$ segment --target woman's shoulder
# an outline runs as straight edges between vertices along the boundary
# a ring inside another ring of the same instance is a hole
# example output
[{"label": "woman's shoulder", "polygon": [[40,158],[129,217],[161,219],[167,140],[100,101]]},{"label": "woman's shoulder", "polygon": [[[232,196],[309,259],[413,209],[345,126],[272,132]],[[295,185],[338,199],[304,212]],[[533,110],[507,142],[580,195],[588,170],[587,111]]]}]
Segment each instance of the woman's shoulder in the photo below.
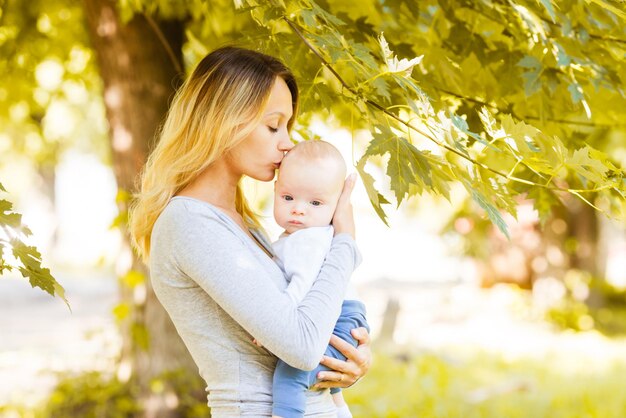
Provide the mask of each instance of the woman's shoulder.
[{"label": "woman's shoulder", "polygon": [[160,217],[173,220],[179,220],[192,219],[200,217],[212,219],[222,222],[227,220],[225,215],[220,212],[216,207],[207,202],[187,196],[174,196],[168,203],[162,212]]},{"label": "woman's shoulder", "polygon": [[242,240],[233,222],[211,205],[196,199],[184,197],[174,197],[163,210],[155,223],[151,236],[151,260],[154,254],[158,254],[163,257],[176,257],[186,255],[182,253],[192,252],[199,248],[204,248],[206,252],[217,246],[224,247],[231,245],[238,245]]},{"label": "woman's shoulder", "polygon": [[155,224],[153,233],[159,231],[163,232],[168,231],[190,231],[204,229],[208,228],[218,230],[229,229],[229,221],[226,215],[220,213],[218,209],[206,202],[193,198],[182,196],[174,196],[168,203],[159,216]]}]

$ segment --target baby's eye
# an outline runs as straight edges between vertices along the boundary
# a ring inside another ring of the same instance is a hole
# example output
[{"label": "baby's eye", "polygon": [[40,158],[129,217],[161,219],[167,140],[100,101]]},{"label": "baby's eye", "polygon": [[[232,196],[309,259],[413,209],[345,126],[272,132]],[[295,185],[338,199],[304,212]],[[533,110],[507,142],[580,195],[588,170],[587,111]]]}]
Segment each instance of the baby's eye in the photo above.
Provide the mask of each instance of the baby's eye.
[{"label": "baby's eye", "polygon": [[315,201],[317,200],[313,201],[310,203],[314,206],[320,206],[322,203],[319,201]]},{"label": "baby's eye", "polygon": [[292,201],[293,199],[292,197],[288,195],[284,195],[283,198],[284,200],[288,201]]}]

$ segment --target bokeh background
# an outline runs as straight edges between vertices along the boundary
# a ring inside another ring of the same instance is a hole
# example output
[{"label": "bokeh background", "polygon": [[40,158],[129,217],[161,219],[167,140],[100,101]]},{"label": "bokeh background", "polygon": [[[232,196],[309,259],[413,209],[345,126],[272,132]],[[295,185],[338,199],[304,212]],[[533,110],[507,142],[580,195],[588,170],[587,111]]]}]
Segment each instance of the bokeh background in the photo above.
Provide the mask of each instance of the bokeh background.
[{"label": "bokeh background", "polygon": [[[303,54],[298,36],[272,24],[275,15],[254,16],[253,2],[207,1],[0,1],[0,181],[6,190],[0,198],[9,200],[33,233],[26,241],[40,250],[44,264],[64,289],[69,304],[33,287],[15,269],[0,276],[0,417],[59,417],[210,416],[195,368],[184,359],[168,360],[179,343],[156,311],[145,269],[133,258],[125,237],[125,210],[143,160],[162,112],[150,103],[172,93],[148,86],[156,72],[172,90],[179,76],[209,50],[233,41],[283,57],[302,80],[333,77],[310,55]],[[374,363],[368,376],[344,393],[356,417],[626,417],[626,228],[625,218],[600,212],[610,205],[623,212],[623,197],[586,196],[595,209],[574,196],[563,195],[539,209],[532,198],[515,198],[516,218],[502,212],[509,239],[471,199],[462,183],[451,182],[448,199],[428,191],[385,207],[388,226],[378,217],[362,180],[353,194],[359,246],[364,260],[352,278],[366,304],[372,328]],[[331,0],[317,2],[288,2],[287,10],[320,7],[347,22],[346,38],[368,43],[358,37],[382,33],[399,56],[425,55],[426,64],[413,72],[437,109],[450,109],[468,116],[485,104],[525,120],[547,133],[560,136],[572,150],[591,143],[617,168],[626,163],[626,103],[623,82],[626,16],[623,5],[611,1],[511,2],[366,1],[361,5]],[[350,103],[334,103],[342,87],[328,80],[322,87],[303,81],[304,107],[294,139],[322,138],[338,146],[349,165],[356,166],[372,137],[368,126],[355,122]],[[273,239],[280,233],[271,218],[271,184],[247,183],[247,190]],[[393,195],[383,156],[367,166],[378,190]],[[524,36],[524,46],[498,38]],[[156,55],[152,47],[161,51],[152,63],[142,64],[146,54]],[[512,64],[506,73],[493,54]],[[542,57],[534,68],[524,57]],[[151,128],[138,126],[155,120]],[[11,262],[7,247],[2,255]]]}]

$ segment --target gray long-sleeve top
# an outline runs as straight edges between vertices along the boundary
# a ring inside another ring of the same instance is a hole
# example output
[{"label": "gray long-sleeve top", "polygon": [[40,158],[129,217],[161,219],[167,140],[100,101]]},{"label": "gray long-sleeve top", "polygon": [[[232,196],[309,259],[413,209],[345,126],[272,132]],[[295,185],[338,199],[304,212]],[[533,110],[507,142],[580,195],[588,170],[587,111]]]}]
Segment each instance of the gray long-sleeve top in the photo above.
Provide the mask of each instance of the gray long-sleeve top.
[{"label": "gray long-sleeve top", "polygon": [[[349,277],[360,261],[360,255],[352,238],[347,233],[335,236],[325,262],[316,281],[302,301],[297,306],[284,291],[288,282],[276,264],[232,219],[211,204],[188,197],[174,197],[158,218],[152,233],[150,262],[151,278],[156,295],[166,309],[207,384],[208,402],[214,417],[271,416],[272,392],[272,376],[277,356],[293,367],[308,370],[315,368],[321,359],[339,314]],[[307,416],[334,416],[334,406],[326,391],[308,391]],[[271,246],[263,236],[253,231],[254,236],[271,252]],[[254,337],[262,344],[262,349],[251,342]]]}]

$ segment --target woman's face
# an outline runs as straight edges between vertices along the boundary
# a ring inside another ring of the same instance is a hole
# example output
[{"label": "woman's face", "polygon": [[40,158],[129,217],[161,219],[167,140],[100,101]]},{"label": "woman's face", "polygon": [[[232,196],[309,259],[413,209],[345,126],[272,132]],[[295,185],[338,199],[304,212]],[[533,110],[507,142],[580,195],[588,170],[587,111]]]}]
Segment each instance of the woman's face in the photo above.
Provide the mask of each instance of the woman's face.
[{"label": "woman's face", "polygon": [[271,181],[275,175],[275,171],[279,166],[285,153],[293,147],[287,127],[288,122],[293,115],[291,92],[283,78],[277,77],[272,88],[267,104],[260,122],[251,133],[232,149],[228,155],[228,160],[231,167],[237,175],[244,175],[262,181]]}]

